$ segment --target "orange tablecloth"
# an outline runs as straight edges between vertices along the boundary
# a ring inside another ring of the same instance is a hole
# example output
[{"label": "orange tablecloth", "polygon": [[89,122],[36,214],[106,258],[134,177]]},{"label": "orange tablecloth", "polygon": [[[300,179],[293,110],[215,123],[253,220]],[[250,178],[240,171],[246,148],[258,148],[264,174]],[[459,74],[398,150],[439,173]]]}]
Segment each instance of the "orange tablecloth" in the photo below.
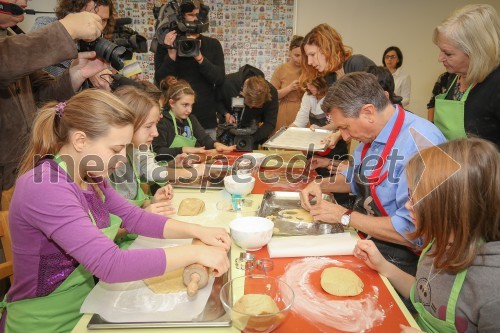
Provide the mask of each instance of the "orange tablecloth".
[{"label": "orange tablecloth", "polygon": [[[360,260],[352,256],[336,256],[330,258],[342,263],[339,267],[349,268],[355,272],[363,281],[365,288],[362,294],[354,297],[349,297],[349,299],[360,299],[368,288],[368,286],[376,286],[379,292],[378,299],[378,303],[385,314],[383,321],[375,325],[369,332],[400,332],[399,324],[410,326],[408,321],[390,293],[378,273],[368,267]],[[324,326],[322,331],[315,322],[314,318],[306,318],[301,314],[296,312],[292,305],[292,310],[282,325],[274,332],[281,333],[303,333],[324,332]],[[302,258],[273,258],[274,269],[266,273],[268,275],[279,278],[286,272],[284,267]],[[321,269],[312,273],[309,277],[309,282],[315,294],[324,295],[334,300],[346,300],[346,297],[337,297],[330,295],[323,291],[320,285]],[[255,252],[256,259],[269,258],[266,246],[262,249]],[[328,327],[327,332],[343,332],[332,327]],[[246,274],[262,274],[262,271],[256,269]],[[332,326],[336,326],[333,322]]]}]

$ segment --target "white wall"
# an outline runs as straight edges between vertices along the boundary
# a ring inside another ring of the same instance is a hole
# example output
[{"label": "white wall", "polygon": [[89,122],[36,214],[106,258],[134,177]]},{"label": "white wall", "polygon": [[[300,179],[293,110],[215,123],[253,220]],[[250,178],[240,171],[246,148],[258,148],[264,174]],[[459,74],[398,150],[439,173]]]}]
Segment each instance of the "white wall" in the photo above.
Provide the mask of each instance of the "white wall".
[{"label": "white wall", "polygon": [[[57,0],[35,0],[33,1],[28,1],[28,8],[41,11],[53,11],[57,3]],[[55,14],[39,14],[37,15],[25,15],[25,19],[19,25],[23,31],[27,32],[31,30],[32,25],[34,24],[36,17],[41,16],[55,16]]]},{"label": "white wall", "polygon": [[[403,69],[410,74],[412,83],[412,94],[409,109],[418,114],[426,117],[427,112],[426,105],[429,99],[433,85],[439,74],[445,71],[444,67],[437,61],[438,49],[432,42],[432,34],[434,27],[447,17],[453,10],[469,3],[479,3],[475,1],[459,0],[421,0],[417,1],[403,0],[351,0],[347,1],[331,0],[297,0],[297,20],[296,34],[304,35],[317,25],[321,23],[327,23],[333,27],[342,35],[344,43],[352,47],[355,53],[363,54],[371,59],[378,65],[382,65],[382,54],[387,47],[393,45],[397,46],[402,50],[404,57]],[[479,2],[493,5],[500,15],[500,0],[483,0]]]}]

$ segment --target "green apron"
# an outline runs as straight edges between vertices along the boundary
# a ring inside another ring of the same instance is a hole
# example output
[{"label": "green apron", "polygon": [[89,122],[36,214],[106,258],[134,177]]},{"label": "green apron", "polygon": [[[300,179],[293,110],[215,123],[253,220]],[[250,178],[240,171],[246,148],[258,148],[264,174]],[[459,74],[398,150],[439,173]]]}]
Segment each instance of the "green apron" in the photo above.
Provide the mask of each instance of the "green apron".
[{"label": "green apron", "polygon": [[[129,199],[128,201],[133,204],[137,206],[142,208],[145,201],[150,199],[150,197],[144,193],[143,189],[142,191],[140,176],[130,155],[127,153],[127,157],[133,168],[134,176],[137,186],[137,190],[136,195],[134,199]],[[137,237],[137,234],[129,233],[115,241],[121,249],[127,249]]]},{"label": "green apron", "polygon": [[192,147],[195,147],[197,141],[194,135],[191,122],[189,118],[188,116],[187,121],[191,130],[192,135],[193,134],[192,138],[188,138],[182,135],[179,135],[177,127],[177,124],[176,119],[172,111],[169,111],[173,121],[175,133],[175,135],[174,139],[169,147],[170,148]]},{"label": "green apron", "polygon": [[[5,325],[5,333],[14,332],[28,332],[47,333],[70,332],[81,318],[80,309],[85,299],[94,286],[94,282],[93,275],[84,268],[83,265],[79,265],[65,280],[58,288],[48,295],[45,296],[11,302],[4,301],[2,305],[7,309],[7,315]],[[117,215],[110,214],[110,226],[100,230],[111,239],[114,239],[118,230],[121,225],[121,220]],[[57,157],[53,159],[65,170],[67,170],[66,166]],[[95,226],[95,221],[89,209],[89,216]]]},{"label": "green apron", "polygon": [[[437,318],[427,311],[422,303],[415,301],[415,284],[411,287],[410,298],[412,303],[418,313],[416,320],[420,327],[427,333],[455,333],[457,332],[455,324],[455,311],[458,298],[467,273],[467,269],[464,269],[457,274],[451,291],[450,297],[448,301],[446,313],[446,321]],[[424,257],[425,253],[429,250],[432,245],[432,241],[423,251],[419,261]]]},{"label": "green apron", "polygon": [[465,138],[466,134],[464,126],[464,110],[465,102],[471,89],[472,89],[474,85],[470,85],[460,100],[447,100],[446,97],[449,91],[454,85],[458,76],[456,76],[449,89],[445,93],[435,96],[435,102],[434,123],[441,131],[448,140],[451,140],[461,138]]}]

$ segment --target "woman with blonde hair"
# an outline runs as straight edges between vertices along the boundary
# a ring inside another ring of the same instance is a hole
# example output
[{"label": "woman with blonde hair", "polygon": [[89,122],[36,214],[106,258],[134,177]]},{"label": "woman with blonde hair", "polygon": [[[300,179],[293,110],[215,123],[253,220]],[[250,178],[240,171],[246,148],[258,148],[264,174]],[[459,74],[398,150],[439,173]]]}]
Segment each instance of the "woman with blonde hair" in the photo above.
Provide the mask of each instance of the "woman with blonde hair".
[{"label": "woman with blonde hair", "polygon": [[289,61],[277,67],[274,72],[270,81],[270,83],[278,90],[279,106],[277,122],[275,130],[278,130],[283,127],[289,126],[295,119],[300,107],[302,97],[304,92],[301,88],[299,80],[301,72],[301,49],[300,47],[303,40],[303,36],[294,35],[290,41],[289,52]]},{"label": "woman with blonde hair", "polygon": [[[401,295],[410,298],[418,313],[417,322],[425,332],[499,332],[498,310],[500,306],[500,259],[500,161],[498,151],[491,142],[475,138],[455,140],[425,149],[411,159],[406,166],[406,171],[409,189],[409,197],[406,206],[416,227],[416,231],[409,235],[412,239],[423,238],[422,252],[415,277],[402,271],[382,257],[373,242],[365,240],[358,241],[354,254],[365,261],[367,265],[386,277]],[[410,328],[402,327],[403,332],[411,332]]]},{"label": "woman with blonde hair", "polygon": [[435,105],[433,118],[436,125],[449,140],[464,137],[471,135],[486,139],[500,146],[500,19],[495,9],[491,5],[480,4],[468,5],[459,9],[434,29],[433,40],[440,50],[438,60],[442,62],[447,71],[455,76],[445,93],[440,94],[435,97]]},{"label": "woman with blonde hair", "polygon": [[[222,274],[230,267],[227,255],[231,241],[225,229],[204,227],[194,224],[181,222],[148,212],[130,203],[114,191],[106,179],[124,157],[125,148],[133,137],[135,114],[115,96],[102,90],[89,89],[77,94],[66,102],[51,102],[38,111],[33,127],[29,148],[21,166],[10,208],[9,219],[14,259],[14,282],[1,306],[5,308],[2,314],[2,332],[70,332],[81,317],[80,307],[94,285],[93,275],[107,283],[134,281],[157,276],[194,263],[199,263],[217,270],[217,275]],[[113,240],[120,225],[130,232],[154,238],[198,238],[208,245],[190,245],[171,248],[120,250]]]}]

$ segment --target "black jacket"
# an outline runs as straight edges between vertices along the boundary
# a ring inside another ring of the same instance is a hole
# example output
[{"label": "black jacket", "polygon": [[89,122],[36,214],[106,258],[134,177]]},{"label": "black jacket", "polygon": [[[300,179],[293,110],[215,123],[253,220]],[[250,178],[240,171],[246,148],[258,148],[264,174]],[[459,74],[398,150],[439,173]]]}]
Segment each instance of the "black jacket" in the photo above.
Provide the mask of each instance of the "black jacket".
[{"label": "black jacket", "polygon": [[223,83],[225,76],[224,56],[222,47],[220,43],[217,39],[200,35],[201,44],[200,51],[204,58],[200,65],[193,57],[177,57],[175,62],[168,55],[168,51],[165,46],[159,45],[157,51],[154,56],[155,66],[155,81],[158,83],[168,75],[174,76],[178,79],[183,79],[187,81],[196,93],[195,102],[192,113],[197,117],[205,129],[217,128],[216,103],[216,89]]},{"label": "black jacket", "polygon": [[[272,84],[266,81],[270,88],[272,99],[264,104],[262,108],[250,108],[246,105],[241,122],[241,127],[249,127],[254,118],[259,123],[263,123],[253,135],[254,140],[256,144],[260,144],[266,141],[275,128],[277,120],[279,104],[277,90]],[[226,75],[224,83],[219,91],[219,98],[218,111],[222,116],[227,113],[231,113],[231,102],[233,97],[240,96],[245,80],[254,76],[264,76],[262,71],[248,64],[241,67],[238,72],[233,73]]]},{"label": "black jacket", "polygon": [[[157,126],[159,136],[153,139],[153,151],[157,154],[156,159],[159,161],[168,161],[177,155],[182,153],[182,148],[170,148],[175,136],[174,124],[171,115],[168,110],[164,109],[163,112],[163,116]],[[214,149],[214,142],[201,125],[195,116],[192,113],[189,117],[193,130],[193,134],[196,139],[196,146],[199,147],[203,146],[207,149]],[[183,121],[176,119],[179,136],[183,134],[185,130],[185,126],[189,126],[187,120]]]}]

